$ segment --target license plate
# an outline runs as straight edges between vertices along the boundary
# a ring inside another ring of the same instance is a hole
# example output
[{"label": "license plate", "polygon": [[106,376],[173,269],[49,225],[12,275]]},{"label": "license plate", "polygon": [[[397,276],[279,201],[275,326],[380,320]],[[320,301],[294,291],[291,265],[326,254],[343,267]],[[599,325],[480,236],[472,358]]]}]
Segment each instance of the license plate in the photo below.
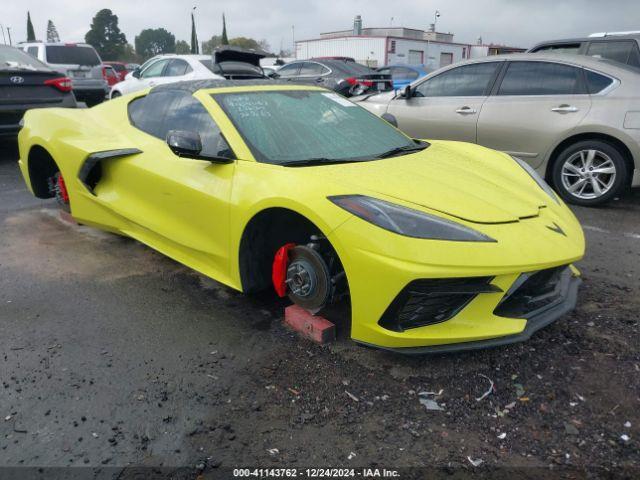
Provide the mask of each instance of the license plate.
[{"label": "license plate", "polygon": [[87,75],[86,72],[82,71],[73,71],[72,74],[73,77],[78,78],[86,78]]}]

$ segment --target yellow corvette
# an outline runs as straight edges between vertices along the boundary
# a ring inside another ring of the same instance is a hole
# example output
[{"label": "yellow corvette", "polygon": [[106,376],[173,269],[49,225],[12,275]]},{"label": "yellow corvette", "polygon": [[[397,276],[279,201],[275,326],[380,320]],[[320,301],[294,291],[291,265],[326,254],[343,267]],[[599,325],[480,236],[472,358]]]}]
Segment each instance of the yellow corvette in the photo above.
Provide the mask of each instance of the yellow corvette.
[{"label": "yellow corvette", "polygon": [[414,140],[339,95],[320,88],[263,82],[206,81],[164,85],[84,110],[48,109],[27,111],[19,136],[20,166],[28,186],[38,198],[56,197],[78,222],[135,238],[174,259],[239,291],[250,292],[270,288],[313,312],[348,296],[351,307],[351,337],[358,342],[408,353],[476,348],[521,341],[575,307],[579,276],[572,264],[584,255],[584,234],[572,213],[536,173],[523,162],[502,153],[466,143]]}]

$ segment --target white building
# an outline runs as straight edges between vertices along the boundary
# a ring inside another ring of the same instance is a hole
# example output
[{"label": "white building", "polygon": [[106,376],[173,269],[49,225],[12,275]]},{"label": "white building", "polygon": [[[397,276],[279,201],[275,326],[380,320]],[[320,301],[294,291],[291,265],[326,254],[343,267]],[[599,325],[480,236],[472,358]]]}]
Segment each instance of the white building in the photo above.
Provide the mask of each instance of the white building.
[{"label": "white building", "polygon": [[324,57],[349,57],[360,63],[374,67],[391,64],[410,64],[415,65],[424,64],[429,71],[469,58],[473,56],[481,56],[483,52],[491,53],[492,51],[482,45],[473,45],[453,42],[453,34],[437,32],[433,30],[427,31],[402,27],[372,28],[363,28],[360,16],[356,16],[352,30],[323,33],[316,39],[296,41],[296,59]]}]

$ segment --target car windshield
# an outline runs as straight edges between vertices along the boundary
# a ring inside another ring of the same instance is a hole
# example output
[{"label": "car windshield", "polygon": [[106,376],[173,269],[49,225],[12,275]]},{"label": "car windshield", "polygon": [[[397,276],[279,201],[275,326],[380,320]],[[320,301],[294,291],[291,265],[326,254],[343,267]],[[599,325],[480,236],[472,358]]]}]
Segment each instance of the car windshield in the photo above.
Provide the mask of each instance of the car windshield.
[{"label": "car windshield", "polygon": [[424,144],[420,146],[384,121],[336,93],[325,91],[295,90],[269,91],[213,94],[234,124],[258,161],[275,164],[300,165],[313,161],[318,164],[339,161],[354,161],[375,159],[425,148]]},{"label": "car windshield", "polygon": [[52,64],[75,65],[91,66],[95,66],[101,63],[99,58],[94,49],[90,46],[64,45],[49,45],[46,48],[47,63]]},{"label": "car windshield", "polygon": [[33,70],[50,71],[50,68],[35,58],[13,47],[0,47],[0,70]]}]

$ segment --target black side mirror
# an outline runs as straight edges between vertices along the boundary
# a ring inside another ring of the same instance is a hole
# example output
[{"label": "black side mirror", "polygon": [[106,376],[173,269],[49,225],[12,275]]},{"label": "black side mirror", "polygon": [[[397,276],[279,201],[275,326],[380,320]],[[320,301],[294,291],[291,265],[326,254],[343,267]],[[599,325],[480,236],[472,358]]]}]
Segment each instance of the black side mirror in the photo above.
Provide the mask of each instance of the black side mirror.
[{"label": "black side mirror", "polygon": [[413,93],[410,85],[406,85],[404,89],[399,93],[399,97],[402,98],[408,99],[412,97],[413,95]]},{"label": "black side mirror", "polygon": [[132,71],[132,76],[135,78],[140,78],[140,68],[138,67]]},{"label": "black side mirror", "polygon": [[381,115],[381,118],[386,121],[390,124],[397,128],[398,128],[398,123],[396,118],[394,115],[387,113],[385,113]]},{"label": "black side mirror", "polygon": [[268,74],[268,76],[269,78],[276,79],[280,77],[280,75],[276,72],[275,71]]},{"label": "black side mirror", "polygon": [[202,149],[202,144],[200,136],[197,132],[184,131],[178,130],[170,130],[167,134],[166,141],[170,149],[178,156],[190,158],[198,158]]}]

